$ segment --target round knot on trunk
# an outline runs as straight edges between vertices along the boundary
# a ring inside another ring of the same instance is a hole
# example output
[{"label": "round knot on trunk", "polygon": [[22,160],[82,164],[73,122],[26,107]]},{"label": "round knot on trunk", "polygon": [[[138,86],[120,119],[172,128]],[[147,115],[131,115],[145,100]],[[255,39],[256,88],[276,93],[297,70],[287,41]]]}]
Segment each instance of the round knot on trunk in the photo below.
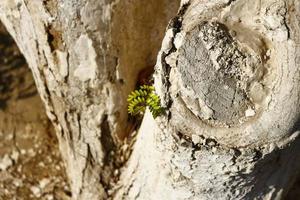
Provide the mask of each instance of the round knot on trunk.
[{"label": "round knot on trunk", "polygon": [[177,67],[182,89],[181,95],[187,106],[196,116],[210,124],[216,126],[233,126],[245,121],[255,115],[255,107],[253,102],[253,98],[251,98],[250,87],[256,80],[260,79],[262,75],[262,61],[259,55],[247,47],[241,45],[233,38],[234,32],[230,33],[224,24],[217,22],[206,22],[196,27],[185,35],[184,39],[178,50]]},{"label": "round knot on trunk", "polygon": [[[287,58],[293,58],[293,48],[287,50],[287,46],[294,41],[277,41],[269,37],[272,31],[254,23],[256,20],[245,18],[237,20],[228,13],[221,16],[209,17],[205,18],[201,16],[193,24],[179,18],[174,19],[168,30],[158,57],[155,75],[155,88],[161,99],[162,105],[167,110],[166,114],[168,123],[167,127],[188,137],[195,135],[213,138],[220,144],[231,146],[255,146],[275,142],[295,132],[299,126],[299,114],[298,110],[299,100],[298,92],[299,76],[299,63],[295,60]],[[185,17],[194,17],[194,12],[190,11]]]}]

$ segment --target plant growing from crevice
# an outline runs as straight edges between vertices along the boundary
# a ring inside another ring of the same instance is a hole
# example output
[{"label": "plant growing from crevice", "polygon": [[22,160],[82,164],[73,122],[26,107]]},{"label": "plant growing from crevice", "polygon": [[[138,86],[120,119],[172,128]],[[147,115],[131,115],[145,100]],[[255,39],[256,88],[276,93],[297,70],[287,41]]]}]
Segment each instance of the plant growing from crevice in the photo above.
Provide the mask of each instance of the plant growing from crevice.
[{"label": "plant growing from crevice", "polygon": [[160,105],[160,100],[159,96],[155,93],[155,89],[153,86],[149,85],[143,85],[139,87],[139,89],[132,91],[129,95],[127,100],[128,104],[128,112],[129,114],[134,116],[139,114],[143,115],[146,109],[146,107],[148,107],[154,118],[155,118],[161,114],[163,110]]}]

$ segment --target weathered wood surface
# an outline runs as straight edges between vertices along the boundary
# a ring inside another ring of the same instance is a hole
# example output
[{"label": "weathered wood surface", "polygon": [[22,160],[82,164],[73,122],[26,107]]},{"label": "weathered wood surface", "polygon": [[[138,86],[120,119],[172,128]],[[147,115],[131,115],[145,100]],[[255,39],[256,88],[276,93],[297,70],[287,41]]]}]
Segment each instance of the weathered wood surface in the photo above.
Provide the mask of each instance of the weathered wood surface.
[{"label": "weathered wood surface", "polygon": [[163,24],[171,16],[170,2],[164,1],[87,1],[6,1],[0,1],[0,18],[14,37],[32,69],[37,86],[47,108],[48,115],[56,127],[62,153],[65,159],[75,199],[106,199],[112,191],[115,199],[279,199],[285,195],[300,166],[299,123],[299,75],[299,23],[300,3],[295,0],[248,1],[244,0],[183,0],[177,17],[173,19],[167,29],[157,61],[154,84],[166,110],[164,115],[154,120],[148,111],[145,116],[130,160],[117,174],[121,174],[121,178],[117,185],[112,185],[113,171],[120,165],[117,150],[122,143],[118,140],[126,135],[126,96],[134,87],[138,72],[154,60],[153,54],[158,46],[156,33],[161,33]]},{"label": "weathered wood surface", "polygon": [[299,171],[300,163],[299,114],[300,95],[299,52],[299,17],[300,5],[298,1],[248,1],[244,0],[228,1],[224,0],[202,1],[183,1],[178,16],[170,23],[158,58],[155,75],[155,88],[162,99],[162,103],[167,109],[166,115],[154,120],[147,113],[141,128],[139,137],[127,171],[122,176],[125,187],[119,194],[131,199],[282,199]]}]

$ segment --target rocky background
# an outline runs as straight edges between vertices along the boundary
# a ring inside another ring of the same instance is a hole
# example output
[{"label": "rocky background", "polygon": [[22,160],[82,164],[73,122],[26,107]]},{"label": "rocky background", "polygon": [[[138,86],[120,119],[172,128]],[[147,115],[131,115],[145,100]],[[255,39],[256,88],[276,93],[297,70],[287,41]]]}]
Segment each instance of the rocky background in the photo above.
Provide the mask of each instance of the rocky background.
[{"label": "rocky background", "polygon": [[25,61],[14,42],[0,23],[0,200],[22,200],[41,199],[52,200],[56,199],[61,200],[70,199],[70,194],[62,161],[59,153],[58,146],[54,131],[44,111],[43,105],[36,90],[35,84],[30,71]]}]

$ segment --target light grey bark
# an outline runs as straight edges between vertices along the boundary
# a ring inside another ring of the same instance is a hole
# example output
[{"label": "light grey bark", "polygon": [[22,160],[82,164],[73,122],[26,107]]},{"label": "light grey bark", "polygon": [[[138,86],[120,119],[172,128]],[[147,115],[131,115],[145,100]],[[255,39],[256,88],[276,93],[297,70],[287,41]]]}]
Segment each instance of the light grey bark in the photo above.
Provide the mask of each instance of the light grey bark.
[{"label": "light grey bark", "polygon": [[122,139],[128,135],[126,101],[127,94],[134,89],[138,74],[143,69],[155,64],[155,60],[161,41],[166,24],[176,10],[177,1],[159,0],[141,1],[79,0],[49,0],[45,1],[37,0],[0,0],[0,18],[14,38],[25,57],[33,73],[38,90],[46,107],[48,116],[55,126],[60,145],[60,150],[65,161],[74,199],[107,199],[114,179],[113,173],[115,169],[120,167],[122,163],[116,155]]},{"label": "light grey bark", "polygon": [[284,1],[278,0],[262,1],[258,0],[252,1],[242,0],[230,1],[226,0],[204,1],[183,1],[178,16],[170,23],[158,58],[155,75],[155,87],[162,100],[162,104],[167,110],[164,116],[154,120],[148,112],[142,124],[135,148],[129,162],[127,170],[122,174],[121,181],[124,187],[119,192],[116,199],[280,199],[284,197],[300,168],[299,109],[300,99],[299,48],[299,21],[300,5],[298,1]]},{"label": "light grey bark", "polygon": [[[114,188],[113,199],[138,199],[145,200],[167,199],[280,199],[285,195],[300,167],[299,112],[299,54],[299,23],[300,3],[296,0],[183,0],[178,15],[170,22],[158,57],[155,75],[155,87],[166,113],[154,120],[148,110],[143,120],[132,155],[121,171],[120,181]],[[163,22],[171,15],[170,2],[157,0],[147,1],[43,1],[5,0],[0,2],[0,18],[14,37],[29,63],[50,118],[56,127],[62,153],[65,159],[75,199],[107,199],[112,186],[113,171],[121,165],[117,151],[122,143],[118,139],[126,136],[126,96],[134,87],[138,72],[146,66],[148,55],[152,60],[158,39],[154,33],[162,31]]]}]

